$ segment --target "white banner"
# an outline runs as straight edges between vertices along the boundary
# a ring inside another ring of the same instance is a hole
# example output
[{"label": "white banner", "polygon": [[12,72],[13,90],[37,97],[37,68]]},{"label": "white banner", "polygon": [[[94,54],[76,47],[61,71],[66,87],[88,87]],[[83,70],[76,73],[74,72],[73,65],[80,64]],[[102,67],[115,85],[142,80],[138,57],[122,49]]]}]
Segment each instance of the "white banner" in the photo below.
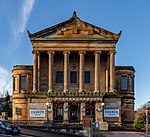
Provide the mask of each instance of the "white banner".
[{"label": "white banner", "polygon": [[104,109],[104,117],[119,117],[119,109]]},{"label": "white banner", "polygon": [[30,117],[34,117],[34,118],[38,117],[42,118],[40,117],[45,117],[45,110],[43,109],[37,109],[39,110],[35,109],[30,109]]}]

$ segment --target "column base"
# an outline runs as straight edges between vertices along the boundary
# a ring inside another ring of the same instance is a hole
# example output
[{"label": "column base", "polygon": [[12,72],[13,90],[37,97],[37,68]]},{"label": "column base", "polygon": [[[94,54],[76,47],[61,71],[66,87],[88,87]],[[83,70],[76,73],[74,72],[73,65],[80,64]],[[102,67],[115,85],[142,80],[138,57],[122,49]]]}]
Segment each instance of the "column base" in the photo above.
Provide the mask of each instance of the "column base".
[{"label": "column base", "polygon": [[37,90],[32,90],[32,92],[37,92]]},{"label": "column base", "polygon": [[85,92],[85,90],[80,90],[77,92],[82,93],[80,92]]},{"label": "column base", "polygon": [[94,90],[94,93],[99,93],[101,91],[97,90]]},{"label": "column base", "polygon": [[100,124],[99,129],[101,131],[108,131],[108,123],[106,122],[99,122],[99,126]]},{"label": "column base", "polygon": [[52,88],[51,90],[48,90],[48,92],[53,92]]},{"label": "column base", "polygon": [[112,89],[110,89],[109,92],[114,92],[114,90]]},{"label": "column base", "polygon": [[69,90],[63,90],[63,92],[69,92]]}]

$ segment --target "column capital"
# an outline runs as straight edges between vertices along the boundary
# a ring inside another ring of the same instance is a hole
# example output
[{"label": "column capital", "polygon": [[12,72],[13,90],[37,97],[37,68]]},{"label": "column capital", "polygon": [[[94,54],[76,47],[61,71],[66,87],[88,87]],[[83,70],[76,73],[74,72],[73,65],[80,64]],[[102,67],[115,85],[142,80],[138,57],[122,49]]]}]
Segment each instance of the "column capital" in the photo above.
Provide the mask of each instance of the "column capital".
[{"label": "column capital", "polygon": [[53,51],[48,51],[47,54],[53,54],[54,56],[55,52]]},{"label": "column capital", "polygon": [[38,51],[33,50],[32,53],[33,54],[38,54],[40,52]]},{"label": "column capital", "polygon": [[40,55],[40,51],[37,51],[36,54],[39,55]]},{"label": "column capital", "polygon": [[63,54],[65,55],[66,54],[70,54],[70,51],[64,51]]},{"label": "column capital", "polygon": [[85,54],[87,52],[83,51],[79,51],[79,54]]},{"label": "column capital", "polygon": [[37,54],[37,51],[32,51],[32,54]]},{"label": "column capital", "polygon": [[111,50],[113,51],[109,51],[109,54],[114,54],[115,56],[116,52],[117,51]]},{"label": "column capital", "polygon": [[101,54],[103,52],[101,51],[96,51],[95,50],[94,55],[97,54]]}]

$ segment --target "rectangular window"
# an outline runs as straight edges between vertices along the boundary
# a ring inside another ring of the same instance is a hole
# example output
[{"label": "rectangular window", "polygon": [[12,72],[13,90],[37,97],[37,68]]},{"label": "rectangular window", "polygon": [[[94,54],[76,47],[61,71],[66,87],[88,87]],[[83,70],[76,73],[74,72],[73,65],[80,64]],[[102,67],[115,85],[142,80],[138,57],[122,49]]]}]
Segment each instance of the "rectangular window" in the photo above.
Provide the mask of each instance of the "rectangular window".
[{"label": "rectangular window", "polygon": [[85,71],[84,74],[84,83],[90,83],[90,71]]},{"label": "rectangular window", "polygon": [[127,76],[121,76],[121,90],[127,90]]},{"label": "rectangular window", "polygon": [[13,89],[14,91],[17,90],[17,77],[15,75],[13,78]]},{"label": "rectangular window", "polygon": [[56,76],[56,83],[64,83],[64,76],[63,71],[57,71]]},{"label": "rectangular window", "polygon": [[20,77],[21,87],[20,86],[21,90],[27,90],[27,89],[26,85],[27,87],[26,80],[26,76],[22,76]]},{"label": "rectangular window", "polygon": [[77,72],[75,71],[71,71],[70,74],[70,83],[77,83]]},{"label": "rectangular window", "polygon": [[133,79],[131,75],[129,77],[129,86],[131,92],[133,89]]}]

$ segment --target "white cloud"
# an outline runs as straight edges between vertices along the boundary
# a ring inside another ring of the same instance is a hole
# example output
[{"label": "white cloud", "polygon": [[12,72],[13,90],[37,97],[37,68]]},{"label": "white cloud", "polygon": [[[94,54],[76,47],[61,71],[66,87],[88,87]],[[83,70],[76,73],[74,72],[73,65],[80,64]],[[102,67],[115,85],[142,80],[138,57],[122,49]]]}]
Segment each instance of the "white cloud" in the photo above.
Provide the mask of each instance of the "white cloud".
[{"label": "white cloud", "polygon": [[10,94],[11,96],[12,92],[12,85],[11,78],[9,72],[5,69],[1,67],[0,68],[0,98],[1,96],[2,95],[6,93],[4,92],[8,91]]},{"label": "white cloud", "polygon": [[25,30],[27,22],[30,16],[31,12],[33,8],[33,6],[35,2],[35,0],[24,0],[19,13],[20,13],[19,16],[19,18],[16,18],[14,23],[13,21],[13,34],[15,39],[18,39],[19,36],[20,38],[20,36]]},{"label": "white cloud", "polygon": [[[7,47],[6,49],[5,47],[8,57],[9,55],[11,59],[12,58],[14,57],[14,52],[12,51],[16,51],[19,47],[21,44],[24,33],[26,30],[26,26],[32,11],[35,1],[36,0],[23,0],[20,5],[16,7],[16,9],[14,13],[13,12],[13,16],[9,16],[9,22],[11,26],[11,40],[7,42],[9,42],[9,43]],[[18,8],[19,7],[19,10]]]}]

